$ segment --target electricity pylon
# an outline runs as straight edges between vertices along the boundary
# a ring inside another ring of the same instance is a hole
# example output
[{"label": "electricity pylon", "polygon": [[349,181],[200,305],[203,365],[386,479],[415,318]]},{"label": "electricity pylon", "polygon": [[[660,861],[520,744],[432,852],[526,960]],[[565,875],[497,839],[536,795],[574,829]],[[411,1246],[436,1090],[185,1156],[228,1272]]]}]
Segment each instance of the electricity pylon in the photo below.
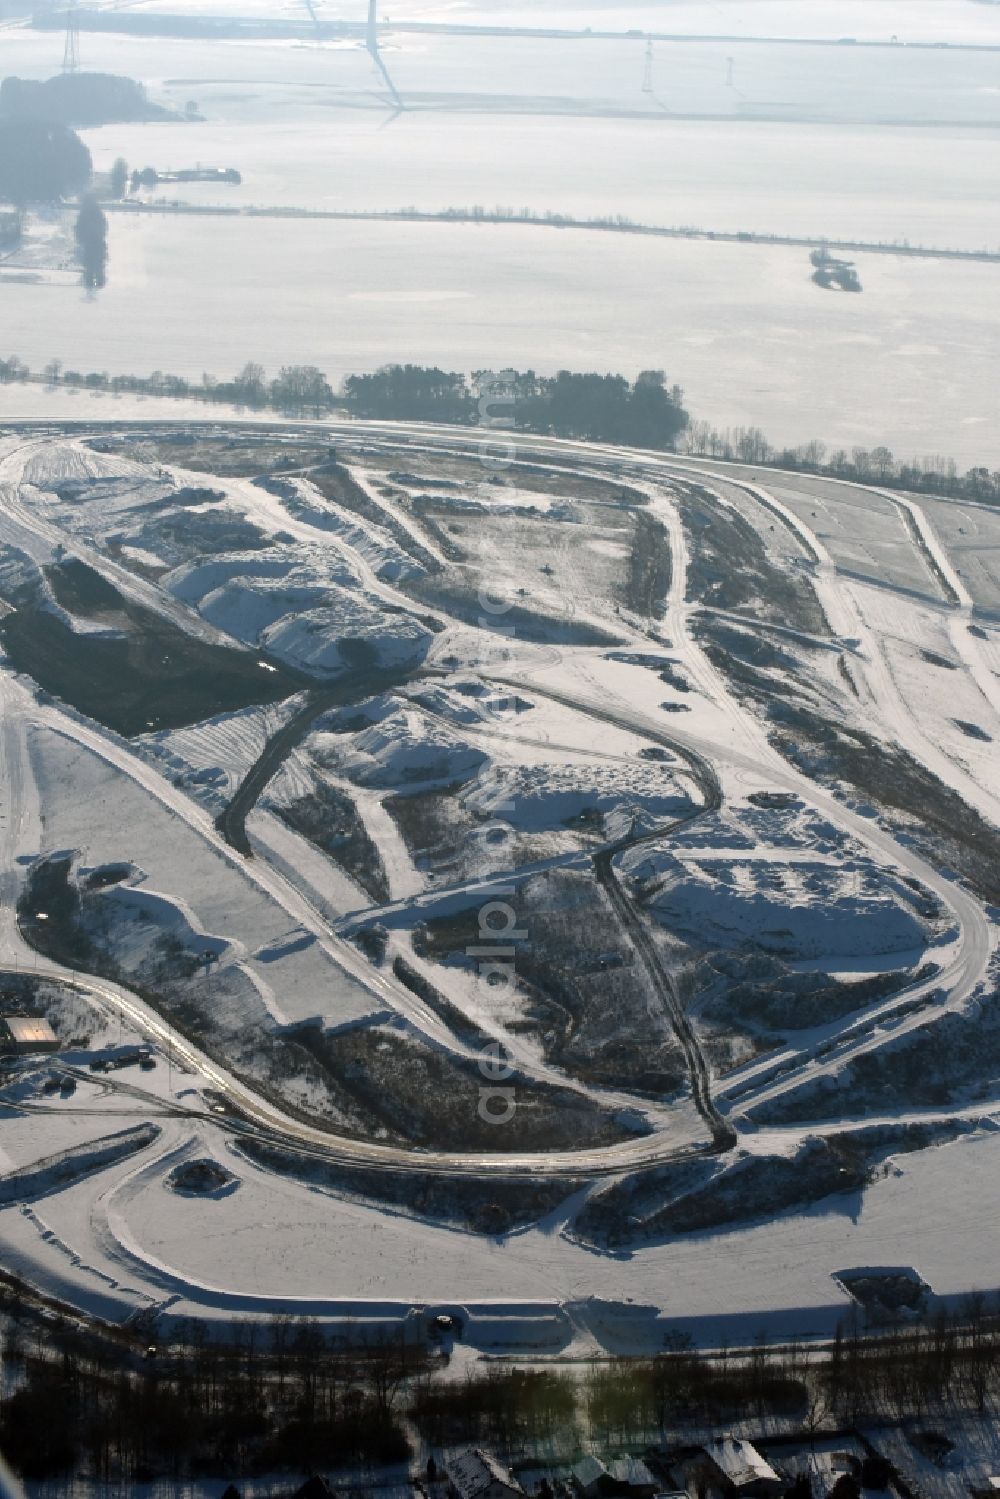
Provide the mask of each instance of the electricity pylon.
[{"label": "electricity pylon", "polygon": [[79,27],[76,0],[71,0],[66,15],[67,20],[65,36],[63,64],[62,68],[63,74],[75,74],[79,69]]},{"label": "electricity pylon", "polygon": [[652,94],[654,90],[654,51],[653,40],[651,36],[647,40],[645,67],[642,91],[647,94]]}]

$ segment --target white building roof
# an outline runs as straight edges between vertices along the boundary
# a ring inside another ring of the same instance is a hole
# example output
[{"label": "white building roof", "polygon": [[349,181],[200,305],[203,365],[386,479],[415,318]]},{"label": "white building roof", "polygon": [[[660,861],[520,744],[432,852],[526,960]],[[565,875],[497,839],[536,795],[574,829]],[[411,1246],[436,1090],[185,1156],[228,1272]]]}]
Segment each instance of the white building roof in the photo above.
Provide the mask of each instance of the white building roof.
[{"label": "white building roof", "polygon": [[647,1466],[642,1460],[630,1457],[625,1457],[611,1461],[608,1470],[614,1482],[636,1488],[655,1487],[657,1482]]},{"label": "white building roof", "polygon": [[584,1487],[588,1487],[600,1478],[606,1475],[608,1470],[604,1463],[598,1458],[588,1454],[581,1458],[573,1467],[573,1474],[577,1481]]},{"label": "white building roof", "polygon": [[488,1453],[481,1449],[471,1449],[447,1462],[447,1475],[463,1499],[476,1499],[494,1483],[498,1483],[517,1493],[522,1493],[521,1486],[511,1472]]},{"label": "white building roof", "polygon": [[48,1021],[42,1017],[10,1016],[4,1019],[2,1024],[15,1044],[22,1046],[31,1046],[38,1045],[53,1046],[57,1044],[57,1039]]},{"label": "white building roof", "polygon": [[707,1444],[704,1450],[719,1469],[734,1486],[741,1487],[760,1481],[781,1482],[776,1472],[749,1441],[732,1437],[721,1437]]}]

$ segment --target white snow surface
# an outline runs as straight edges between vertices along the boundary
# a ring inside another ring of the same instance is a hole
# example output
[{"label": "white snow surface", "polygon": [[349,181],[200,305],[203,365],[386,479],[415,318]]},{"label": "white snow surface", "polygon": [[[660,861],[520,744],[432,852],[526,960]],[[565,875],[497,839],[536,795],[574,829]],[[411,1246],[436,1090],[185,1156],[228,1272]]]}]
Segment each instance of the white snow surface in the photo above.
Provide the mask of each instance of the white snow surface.
[{"label": "white snow surface", "polygon": [[793,859],[769,860],[766,854],[755,857],[704,860],[694,856],[678,858],[668,852],[639,849],[630,853],[623,862],[635,877],[656,882],[650,904],[657,917],[670,930],[699,945],[731,947],[749,943],[792,960],[910,953],[927,943],[927,930],[899,890],[876,870],[845,859],[834,864],[805,854]]},{"label": "white snow surface", "polygon": [[480,767],[485,757],[481,751],[438,729],[421,715],[400,710],[353,737],[351,748],[342,761],[343,774],[363,786],[403,788],[431,781],[446,783],[467,779]]},{"label": "white snow surface", "polygon": [[[359,1322],[404,1316],[412,1303],[471,1308],[467,1336],[472,1347],[497,1347],[499,1317],[505,1330],[498,1346],[528,1351],[548,1316],[553,1350],[578,1338],[584,1346],[653,1349],[668,1325],[715,1344],[727,1332],[748,1342],[760,1329],[774,1334],[830,1334],[851,1303],[832,1275],[854,1265],[913,1263],[938,1296],[953,1297],[1000,1278],[991,1216],[998,1136],[989,1134],[899,1159],[890,1174],[857,1197],[834,1198],[810,1212],[785,1214],[775,1222],[714,1236],[696,1235],[636,1251],[625,1263],[592,1255],[548,1230],[531,1231],[502,1242],[477,1240],[300,1188],[239,1161],[240,1190],[209,1202],[164,1191],[163,1180],[178,1158],[178,1146],[148,1153],[144,1167],[106,1173],[47,1200],[40,1211],[59,1242],[74,1245],[82,1263],[54,1260],[8,1208],[0,1216],[4,1247],[45,1286],[62,1282],[91,1306],[108,1291],[96,1279],[104,1275],[124,1298],[144,1297],[144,1286],[182,1298],[175,1315],[193,1310],[227,1319],[289,1310]],[[200,1127],[194,1151],[214,1150],[230,1165],[225,1146]],[[352,1245],[331,1283],[329,1253],[331,1240]],[[456,1284],[454,1254],[461,1254],[461,1287]],[[569,1315],[558,1332],[560,1302]],[[94,1199],[100,1201],[100,1220],[91,1218]]]}]

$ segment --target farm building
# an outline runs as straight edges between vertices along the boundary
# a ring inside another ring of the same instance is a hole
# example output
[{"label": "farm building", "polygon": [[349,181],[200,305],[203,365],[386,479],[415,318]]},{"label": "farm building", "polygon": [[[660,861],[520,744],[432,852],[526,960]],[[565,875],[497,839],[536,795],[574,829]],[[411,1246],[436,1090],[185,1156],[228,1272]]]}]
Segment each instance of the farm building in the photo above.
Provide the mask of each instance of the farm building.
[{"label": "farm building", "polygon": [[660,1486],[647,1466],[642,1460],[631,1457],[613,1459],[608,1466],[608,1472],[613,1486],[612,1494],[632,1496],[632,1499],[653,1499]]},{"label": "farm building", "polygon": [[59,1042],[48,1021],[41,1017],[19,1015],[0,1018],[0,1053],[19,1055],[34,1053],[51,1053],[59,1050]]},{"label": "farm building", "polygon": [[688,1492],[698,1499],[721,1499],[736,1495],[750,1499],[763,1499],[781,1493],[785,1486],[780,1477],[750,1441],[733,1437],[720,1437],[707,1444],[684,1467]]},{"label": "farm building", "polygon": [[587,1455],[573,1466],[573,1479],[578,1489],[586,1499],[609,1499],[613,1496],[630,1496],[634,1499],[653,1499],[660,1487],[650,1470],[641,1460],[629,1457],[615,1459],[606,1464],[595,1456]]},{"label": "farm building", "polygon": [[577,1488],[585,1499],[595,1499],[609,1492],[610,1476],[606,1465],[598,1458],[592,1455],[586,1455],[573,1466],[572,1475]]},{"label": "farm building", "polygon": [[447,1475],[458,1499],[512,1499],[512,1495],[522,1499],[524,1491],[509,1469],[481,1449],[470,1449],[447,1462]]}]

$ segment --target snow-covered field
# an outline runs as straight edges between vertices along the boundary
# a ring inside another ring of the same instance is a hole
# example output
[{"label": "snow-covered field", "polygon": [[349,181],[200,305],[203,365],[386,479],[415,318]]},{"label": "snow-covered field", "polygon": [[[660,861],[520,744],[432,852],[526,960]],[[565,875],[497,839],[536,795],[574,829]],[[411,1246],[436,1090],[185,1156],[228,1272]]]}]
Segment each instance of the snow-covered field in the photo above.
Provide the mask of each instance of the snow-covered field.
[{"label": "snow-covered field", "polygon": [[[157,368],[198,380],[205,369],[227,379],[248,360],[259,360],[273,374],[285,362],[315,363],[333,379],[395,361],[438,364],[445,368],[664,369],[683,387],[692,413],[717,425],[759,425],[780,445],[818,438],[836,447],[888,445],[902,457],[940,451],[967,465],[997,461],[993,371],[1000,303],[994,293],[996,266],[860,256],[865,293],[852,297],[823,291],[813,284],[805,250],[655,240],[538,227],[165,219],[112,218],[109,287],[92,301],[67,276],[58,284],[12,284],[4,289],[4,344],[38,370],[56,356],[70,369],[147,372]],[[141,355],[133,334],[142,326]]]},{"label": "snow-covered field", "polygon": [[[613,5],[603,0],[463,0],[396,0],[390,17],[398,23],[539,29],[550,28],[620,32],[630,28],[682,37],[805,38],[832,42],[848,36],[864,41],[886,43],[895,38],[904,44],[945,42],[970,46],[992,46],[1000,39],[1000,27],[989,7],[974,0],[921,0],[917,7],[904,0],[711,0],[631,0]],[[219,0],[212,14],[223,16],[277,15],[299,18],[294,0]],[[318,0],[317,13],[323,20],[362,24],[368,15],[365,0],[339,0],[335,7]],[[182,12],[189,7],[176,0],[145,0],[143,9]]]},{"label": "snow-covered field", "polygon": [[333,129],[316,130],[295,95],[277,107],[266,134],[252,116],[253,85],[246,85],[247,101],[215,99],[206,84],[199,90],[204,122],[111,125],[85,133],[99,170],[108,168],[117,156],[166,169],[214,159],[239,168],[241,185],[188,184],[142,191],[140,201],[184,200],[196,204],[285,205],[335,211],[391,210],[411,205],[426,211],[475,205],[521,207],[585,217],[621,214],[647,224],[919,244],[978,250],[1000,245],[1000,216],[987,184],[996,176],[999,146],[994,132],[951,128],[927,132],[889,125],[875,129],[824,124],[746,123],[713,121],[568,118],[552,121],[520,114],[501,121],[473,114],[456,131],[454,121],[429,112],[405,116],[386,131],[378,114],[345,110]]},{"label": "snow-covered field", "polygon": [[[221,944],[228,962],[239,968],[255,1022],[284,1024],[325,1011],[325,1022],[337,1025],[370,1015],[374,1004],[363,983],[339,969],[291,912],[282,909],[257,887],[252,875],[224,857],[201,830],[211,824],[192,809],[189,820],[179,818],[170,806],[157,805],[141,787],[89,751],[44,730],[35,737],[33,758],[44,806],[40,851],[74,848],[85,866],[98,867],[121,860],[123,853],[122,827],[128,827],[127,855],[139,872],[135,890],[118,887],[108,892],[113,902],[127,893],[155,933],[183,923],[197,930],[199,944]],[[134,923],[126,926],[125,942],[143,942],[146,929]],[[127,967],[135,956],[126,951],[122,957]]]},{"label": "snow-covered field", "polygon": [[[813,1212],[706,1239],[704,1235],[638,1252],[625,1261],[594,1256],[547,1227],[502,1242],[475,1240],[284,1183],[233,1156],[216,1131],[195,1128],[186,1147],[175,1127],[141,1158],[41,1202],[30,1217],[10,1208],[0,1214],[7,1263],[74,1302],[120,1317],[153,1298],[175,1297],[168,1317],[235,1318],[293,1310],[359,1326],[404,1318],[412,1305],[466,1308],[467,1342],[488,1351],[537,1352],[657,1349],[667,1328],[687,1330],[706,1343],[751,1341],[756,1333],[830,1335],[851,1304],[833,1275],[852,1266],[911,1262],[938,1297],[955,1299],[971,1287],[990,1287],[1000,1278],[992,1215],[998,1139],[992,1133],[907,1158],[864,1194],[831,1200]],[[172,1193],[164,1181],[183,1151],[220,1160],[240,1178],[236,1192],[208,1201]],[[71,1264],[67,1245],[80,1257]]]},{"label": "snow-covered field", "polygon": [[[626,26],[678,34],[780,37],[792,36],[837,39],[848,35],[863,40],[886,41],[897,34],[901,42],[963,42],[970,45],[995,45],[1000,38],[1000,22],[989,8],[972,0],[921,0],[916,6],[905,0],[711,0],[628,0],[627,4],[609,4],[607,0],[529,0],[394,0],[393,13],[396,19],[495,25],[556,26],[617,30]],[[337,9],[344,18],[362,19],[364,11],[362,0],[351,0]]]},{"label": "snow-covered field", "polygon": [[942,536],[955,563],[956,570],[980,610],[994,618],[1000,615],[1000,590],[997,586],[997,557],[1000,552],[1000,517],[991,507],[956,503],[945,503],[931,499],[926,502],[927,514]]},{"label": "snow-covered field", "polygon": [[[505,206],[667,225],[996,250],[1000,244],[997,196],[996,8],[968,0],[836,4],[794,0],[709,4],[394,6],[395,22],[612,29],[635,36],[547,38],[384,29],[384,56],[408,107],[396,117],[361,39],[209,40],[84,33],[84,66],[141,78],[156,101],[200,119],[105,127],[85,132],[99,171],[122,155],[132,167],[235,166],[241,186],[190,184],[142,192],[142,199],[331,210]],[[811,283],[805,252],[719,244],[655,243],[533,229],[197,219],[189,216],[112,224],[109,287],[91,302],[78,289],[69,240],[45,221],[1,268],[4,349],[41,368],[53,357],[82,370],[230,374],[246,360],[319,363],[332,377],[406,358],[464,369],[512,363],[528,367],[669,368],[698,416],[718,426],[760,425],[777,444],[819,439],[836,446],[887,444],[904,456],[939,451],[965,465],[994,462],[995,265],[860,257],[861,298],[823,292]],[[4,32],[5,68],[28,78],[57,70],[61,37],[16,26]],[[644,92],[645,34],[650,28],[693,39],[655,44],[653,93]],[[233,5],[219,12],[306,24],[300,9]],[[816,45],[849,37],[897,46]],[[357,5],[321,18],[362,21]]]}]

